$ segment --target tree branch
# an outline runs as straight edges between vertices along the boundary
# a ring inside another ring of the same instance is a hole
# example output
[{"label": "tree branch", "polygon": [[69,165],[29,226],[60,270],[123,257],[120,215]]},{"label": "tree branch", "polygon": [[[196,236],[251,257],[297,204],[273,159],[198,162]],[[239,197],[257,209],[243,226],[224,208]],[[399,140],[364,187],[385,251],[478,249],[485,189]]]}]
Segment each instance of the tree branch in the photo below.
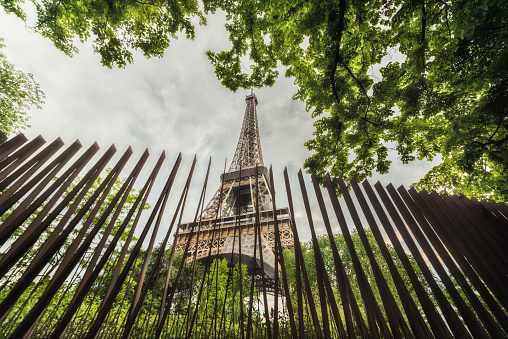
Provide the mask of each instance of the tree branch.
[{"label": "tree branch", "polygon": [[425,49],[426,29],[426,15],[425,0],[422,0],[422,4],[421,8],[422,16],[421,35],[421,46],[422,50],[421,54],[422,58],[422,68],[424,72],[426,67],[425,64]]},{"label": "tree branch", "polygon": [[449,37],[452,38],[451,33],[451,31],[448,18],[448,3],[442,0],[437,0],[446,6],[444,7],[445,11],[446,23],[448,29]]},{"label": "tree branch", "polygon": [[341,135],[343,125],[342,122],[339,122],[339,128],[338,130],[336,142],[335,142],[333,150],[329,153],[332,154],[334,154],[337,148],[337,146],[339,142],[343,145],[344,145],[340,137]]},{"label": "tree branch", "polygon": [[144,6],[144,5],[155,6],[153,7],[158,7],[158,6],[152,3],[142,2],[143,1],[134,0],[135,2]]},{"label": "tree branch", "polygon": [[368,104],[367,111],[369,111],[371,102],[370,97],[369,97],[365,88],[361,82],[359,80],[354,74],[346,63],[343,63],[343,65],[351,76],[355,81],[361,89],[363,93],[367,99],[368,100]]},{"label": "tree branch", "polygon": [[500,117],[500,120],[494,132],[489,139],[488,143],[489,142],[491,142],[493,138],[497,133],[499,129],[502,124],[503,120],[503,117]]},{"label": "tree branch", "polygon": [[333,65],[330,70],[330,78],[332,90],[332,94],[334,95],[337,105],[340,103],[340,99],[338,95],[337,90],[335,83],[335,72],[340,60],[340,49],[341,41],[344,29],[344,20],[345,16],[346,4],[345,0],[339,0],[339,11],[338,30],[337,35],[335,52]]},{"label": "tree branch", "polygon": [[499,140],[495,141],[491,141],[487,144],[492,144],[496,146],[499,146],[507,142],[508,142],[508,136],[505,137]]}]

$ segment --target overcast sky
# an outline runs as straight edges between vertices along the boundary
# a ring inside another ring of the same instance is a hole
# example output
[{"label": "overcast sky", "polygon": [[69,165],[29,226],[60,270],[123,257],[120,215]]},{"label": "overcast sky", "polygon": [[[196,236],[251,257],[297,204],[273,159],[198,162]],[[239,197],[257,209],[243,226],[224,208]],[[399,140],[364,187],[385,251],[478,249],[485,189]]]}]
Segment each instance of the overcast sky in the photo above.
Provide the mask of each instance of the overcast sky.
[{"label": "overcast sky", "polygon": [[[230,92],[219,83],[205,54],[207,50],[217,51],[226,49],[230,46],[224,26],[225,16],[218,14],[208,17],[208,26],[196,28],[196,39],[192,41],[184,38],[174,40],[162,59],[146,59],[139,53],[134,53],[134,63],[123,69],[109,69],[102,66],[98,55],[93,54],[90,45],[79,45],[80,53],[71,59],[55,48],[50,41],[26,29],[23,21],[2,11],[0,15],[0,37],[4,38],[6,47],[3,51],[11,63],[24,72],[32,73],[46,95],[42,110],[29,111],[31,128],[24,132],[30,139],[41,134],[48,142],[60,136],[67,145],[79,138],[85,149],[96,140],[103,151],[114,143],[121,154],[129,145],[135,150],[131,163],[136,162],[144,149],[149,148],[152,160],[145,169],[146,176],[162,151],[166,150],[167,160],[152,196],[158,195],[177,155],[181,151],[184,159],[178,181],[183,184],[194,153],[198,156],[197,178],[204,178],[208,157],[212,156],[211,176],[206,197],[207,201],[219,186],[219,179],[226,157],[229,165],[237,144],[244,112],[246,91]],[[297,89],[292,80],[280,77],[272,88],[254,89],[259,102],[257,109],[263,156],[266,166],[273,165],[275,177],[278,207],[287,206],[282,174],[283,169],[287,165],[295,194],[297,188],[297,172],[310,154],[303,144],[312,137],[313,120],[302,102],[291,100]],[[371,179],[371,184],[380,179],[383,184],[406,185],[416,182],[433,166],[427,162],[416,162],[404,166],[394,157],[390,173],[384,176],[376,175]],[[202,182],[195,181],[190,199],[196,203]],[[303,223],[305,219],[300,203],[296,202],[297,225]],[[169,209],[178,200],[180,184],[175,187]],[[303,240],[308,240],[308,232],[304,232]],[[307,188],[311,191],[310,180]]]}]

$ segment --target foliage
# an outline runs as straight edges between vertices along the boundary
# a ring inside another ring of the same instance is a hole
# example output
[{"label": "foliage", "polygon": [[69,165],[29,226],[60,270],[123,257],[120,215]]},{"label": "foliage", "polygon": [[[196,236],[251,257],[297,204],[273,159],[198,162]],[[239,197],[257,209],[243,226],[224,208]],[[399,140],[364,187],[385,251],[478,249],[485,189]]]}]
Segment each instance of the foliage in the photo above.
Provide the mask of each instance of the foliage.
[{"label": "foliage", "polygon": [[[433,168],[418,185],[422,188],[441,189],[498,201],[508,201],[508,162],[508,43],[508,9],[504,0],[495,0],[415,2],[411,0],[382,0],[354,1],[338,0],[275,1],[244,0],[240,1],[204,0],[201,9],[197,0],[163,1],[67,1],[53,0],[41,2],[33,0],[38,16],[35,31],[52,40],[56,47],[70,55],[76,52],[75,38],[81,42],[92,39],[95,52],[101,54],[103,65],[123,67],[132,61],[132,50],[141,50],[146,57],[161,56],[169,45],[169,39],[182,30],[189,39],[194,37],[193,16],[205,23],[204,15],[224,11],[227,16],[226,28],[232,45],[230,51],[206,52],[220,81],[232,90],[273,85],[278,74],[278,64],[286,66],[286,77],[293,77],[299,89],[294,98],[302,100],[316,118],[314,138],[305,144],[314,153],[304,164],[308,172],[316,171],[321,181],[325,173],[362,180],[375,172],[388,173],[391,163],[388,151],[393,151],[404,164],[419,159],[433,160],[438,155],[444,162]],[[19,0],[5,0],[0,3],[6,11],[26,19]],[[382,62],[389,63],[380,69],[381,78],[376,78],[371,70]],[[253,62],[248,73],[241,70],[246,58]]]},{"label": "foliage", "polygon": [[[450,190],[501,201],[508,201],[508,181],[506,176],[508,163],[508,30],[507,26],[508,8],[505,1],[497,0],[416,2],[408,0],[332,1],[238,1],[233,3],[211,0],[205,2],[205,8],[212,11],[217,7],[226,11],[231,22],[226,25],[232,44],[231,51],[208,54],[222,83],[231,90],[273,84],[276,60],[286,67],[286,76],[293,77],[299,89],[294,97],[305,102],[314,117],[320,117],[315,123],[315,138],[305,144],[314,154],[304,163],[308,172],[316,171],[321,180],[327,171],[333,175],[362,180],[374,172],[387,173],[390,167],[389,150],[394,150],[403,163],[441,156],[446,163],[435,168],[419,183],[420,187],[435,188],[445,187]],[[248,56],[253,63],[251,75],[242,71],[239,60]],[[378,79],[370,72],[383,60],[390,62],[379,70],[382,78]]]},{"label": "foliage", "polygon": [[[353,293],[362,311],[364,310],[363,301],[353,265],[350,253],[345,242],[344,237],[340,234],[336,234],[334,237],[337,248],[341,256],[342,262],[351,285]],[[381,307],[383,313],[385,312],[380,293],[377,286],[375,277],[369,260],[358,233],[356,231],[351,234],[353,243],[361,264],[372,289],[377,302]],[[365,231],[375,258],[388,285],[400,309],[404,310],[394,282],[385,260],[371,230],[367,228]],[[312,242],[302,243],[302,252],[307,270],[308,277],[312,285],[312,290],[316,304],[319,305],[319,298],[317,284],[318,279],[316,271],[314,252]],[[336,268],[334,262],[329,239],[327,236],[320,236],[318,240],[319,247],[322,254],[326,270],[330,280],[337,289],[337,284],[335,272]],[[284,250],[284,255],[288,280],[289,284],[293,287],[291,290],[291,298],[294,305],[297,305],[296,287],[296,278],[295,255],[294,248]],[[392,259],[417,307],[420,305],[418,298],[409,278],[405,272],[402,264],[393,248],[389,247],[389,251],[391,255]],[[410,262],[423,286],[431,293],[427,283],[416,262],[412,256],[408,255]],[[339,293],[337,293],[337,302],[340,312],[342,312],[342,304]],[[316,305],[316,310],[320,312],[320,307]],[[340,318],[344,319],[342,313]]]},{"label": "foliage", "polygon": [[33,106],[40,108],[43,103],[44,93],[40,90],[39,85],[35,81],[32,74],[23,72],[19,70],[15,69],[14,65],[8,62],[6,56],[2,53],[1,49],[5,47],[2,37],[0,39],[0,130],[7,135],[16,133],[25,128],[28,127],[27,122],[26,111]]},{"label": "foliage", "polygon": [[[56,47],[70,55],[78,51],[74,40],[82,42],[92,39],[95,52],[101,54],[103,65],[123,67],[132,61],[132,50],[141,50],[146,57],[161,56],[169,45],[169,39],[182,30],[189,39],[194,37],[193,16],[205,23],[204,15],[224,11],[227,16],[226,28],[232,45],[229,51],[207,52],[219,80],[231,90],[274,85],[280,64],[286,68],[285,76],[294,78],[299,90],[293,98],[303,100],[316,119],[314,137],[305,144],[314,153],[304,164],[308,172],[316,171],[321,181],[325,173],[362,180],[375,172],[388,173],[392,161],[388,151],[393,151],[404,164],[416,160],[442,158],[444,162],[433,168],[418,185],[422,188],[441,189],[498,201],[508,201],[508,121],[507,117],[508,85],[508,8],[504,0],[447,1],[379,0],[357,1],[336,0],[274,1],[248,0],[235,1],[203,0],[202,9],[196,0],[164,1],[87,1],[33,1],[38,15],[35,31],[52,40]],[[26,19],[19,0],[5,0],[0,3],[6,11]],[[387,64],[380,68],[381,77],[377,78],[371,70],[382,62]],[[253,63],[245,73],[241,65],[248,59]]]},{"label": "foliage", "polygon": [[460,167],[452,157],[443,160],[443,162],[432,169],[418,182],[414,185],[418,190],[425,189],[429,191],[433,190],[444,191],[451,194],[458,193],[470,197],[478,197],[499,202],[507,202],[508,190],[508,172],[502,162],[493,162],[488,159],[482,159],[483,163],[470,172],[464,171],[459,171]]},{"label": "foliage", "polygon": [[[248,295],[251,280],[247,277],[247,269],[245,265],[230,265],[227,260],[213,260],[207,268],[199,262],[193,263],[183,263],[183,270],[180,279],[176,282],[178,268],[185,258],[182,253],[176,252],[169,281],[169,290],[175,289],[175,295],[165,328],[173,336],[179,337],[197,307],[197,316],[194,325],[194,336],[201,335],[207,331],[211,331],[213,325],[225,337],[235,337],[240,331],[240,307],[247,315]],[[160,306],[164,300],[164,284],[168,270],[171,248],[166,249],[160,244],[154,248],[149,260],[144,282],[140,277],[146,251],[142,250],[137,254],[136,259],[113,304],[108,316],[101,328],[101,333],[114,336],[122,333],[123,323],[127,317],[132,299],[139,284],[145,285],[151,272],[155,272],[154,279],[150,284],[131,334],[132,337],[153,337]],[[79,307],[67,330],[68,337],[82,338],[92,324],[102,304],[120,256],[120,248],[124,246],[132,224],[129,223],[113,252]],[[23,292],[7,317],[0,325],[0,338],[8,337],[42,296],[83,223],[93,216],[88,211],[67,241],[54,256],[46,267]],[[82,277],[90,264],[89,260],[95,254],[97,242],[105,236],[104,226],[94,239],[91,246],[83,256],[73,272],[58,290],[35,327],[32,336],[37,337],[48,337],[66,311],[76,293]],[[0,279],[0,301],[4,300],[51,234],[62,217],[62,212],[36,242],[5,276]],[[132,190],[129,195],[109,236],[105,246],[108,246],[124,220],[128,211],[138,197],[139,192]],[[114,183],[111,191],[106,197],[97,214],[93,217],[92,226],[100,219],[126,180],[120,177]],[[43,205],[13,234],[0,254],[0,258],[14,241],[21,236],[31,222],[44,207]],[[74,214],[78,214],[92,195],[105,180],[100,177],[94,181]],[[259,313],[255,309],[252,317],[258,321],[254,327],[261,328]],[[63,196],[68,195],[81,179],[77,177]],[[155,259],[162,250],[163,254],[161,264],[155,267]],[[5,221],[15,207],[0,217],[0,222]],[[254,287],[254,298],[259,299],[259,291]],[[204,281],[199,306],[198,301],[199,291]],[[244,290],[243,299],[240,298],[240,288]],[[129,249],[124,264],[132,253]],[[218,314],[221,320],[216,321]],[[109,216],[105,224],[110,222]],[[147,332],[147,327],[153,330]]]},{"label": "foliage", "polygon": [[[37,11],[37,22],[33,30],[52,41],[57,48],[70,56],[78,52],[76,41],[83,43],[92,38],[94,52],[100,54],[102,64],[110,68],[114,66],[123,67],[128,63],[133,63],[133,50],[139,50],[147,57],[161,57],[170,43],[170,38],[176,38],[177,32],[184,32],[187,38],[194,38],[194,25],[190,19],[194,16],[198,16],[203,24],[204,18],[198,9],[198,0],[184,0],[164,1],[160,0],[140,1],[135,0],[115,1],[104,0],[84,1],[75,0],[69,1],[54,0],[44,1],[31,0]],[[5,0],[0,2],[6,12],[13,13],[25,21],[26,16],[19,4],[23,2],[22,0]]]},{"label": "foliage", "polygon": [[[76,237],[80,229],[81,223],[73,231],[59,251],[52,257],[47,267],[40,274],[18,300],[8,317],[0,326],[0,339],[9,334],[19,323],[35,304],[47,287],[53,274],[58,267],[69,246]],[[74,273],[59,290],[44,314],[34,335],[43,337],[56,323],[59,317],[64,314],[65,308],[71,301],[79,284],[79,278],[88,265],[88,261],[94,253],[95,246],[104,235],[106,227],[102,227],[93,242],[91,247],[84,255]],[[0,301],[4,299],[16,282],[36,256],[63,216],[59,214],[43,234],[39,237],[35,243],[4,277],[0,281]],[[77,321],[71,324],[79,329],[76,333],[80,333],[85,324],[90,325],[93,318],[101,303],[101,297],[106,293],[107,284],[94,285],[78,313]],[[133,205],[139,194],[136,190],[131,190],[106,243],[106,247],[116,234],[128,211]],[[125,178],[118,178],[114,183],[94,219],[92,224],[96,223],[111,203],[125,181]],[[12,235],[7,244],[12,244],[26,229],[45,205],[43,205],[25,221]],[[98,176],[73,214],[77,215],[84,205],[98,188],[104,180]],[[133,293],[135,285],[132,276],[122,287],[124,295]],[[106,275],[111,277],[116,259],[109,262],[99,281],[105,282]],[[120,245],[124,244],[133,222],[129,222],[120,239]],[[77,177],[71,184],[64,195],[68,195],[81,179]],[[10,214],[17,206],[0,216],[0,222],[5,221]],[[81,224],[91,217],[89,210],[82,219]],[[114,312],[121,312],[121,304],[119,303],[113,308]],[[0,257],[4,255],[9,246],[4,246]],[[118,258],[119,251],[113,253],[113,258]],[[106,219],[105,226],[109,223],[111,215]],[[74,199],[67,205],[69,206],[73,203]],[[149,209],[149,205],[145,205],[145,209]]]},{"label": "foliage", "polygon": [[[240,312],[242,306],[245,317],[243,322],[246,327],[246,316],[248,311],[247,307],[248,299],[246,295],[250,289],[250,279],[246,279],[247,273],[247,269],[245,265],[241,265],[241,269],[243,280],[239,279],[239,264],[233,266],[225,259],[215,259],[208,264],[211,265],[207,269],[199,263],[201,273],[196,273],[196,281],[193,288],[191,304],[191,319],[197,305],[198,309],[193,331],[194,335],[198,337],[205,333],[217,333],[221,332],[224,337],[235,337],[239,336]],[[168,327],[178,328],[184,332],[186,323],[184,319],[187,313],[189,301],[187,297],[190,286],[188,283],[187,290],[180,294],[168,321]],[[202,281],[204,282],[203,289],[199,304],[197,304],[197,298]],[[244,301],[240,300],[239,296],[240,290],[240,285],[242,285]],[[184,277],[182,274],[184,281],[190,282],[191,274]],[[258,298],[259,293],[256,287],[255,289],[254,298]],[[182,332],[179,336],[175,330],[174,334],[177,337],[184,337]],[[253,318],[257,318],[257,312],[253,311]],[[203,281],[203,274],[206,275]]]}]

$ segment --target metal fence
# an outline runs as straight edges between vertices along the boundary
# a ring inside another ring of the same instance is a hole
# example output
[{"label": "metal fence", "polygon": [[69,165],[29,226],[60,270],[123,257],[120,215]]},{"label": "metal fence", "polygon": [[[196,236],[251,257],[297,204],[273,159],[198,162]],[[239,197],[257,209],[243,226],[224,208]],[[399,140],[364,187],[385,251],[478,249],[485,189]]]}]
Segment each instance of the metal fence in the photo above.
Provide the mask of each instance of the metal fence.
[{"label": "metal fence", "polygon": [[[116,151],[114,146],[105,151],[93,165],[88,163],[100,152],[97,143],[80,153],[82,146],[78,141],[66,147],[60,138],[48,144],[41,136],[28,141],[22,134],[9,139],[0,133],[0,337],[83,338],[150,338],[154,337],[175,338],[229,337],[254,338],[346,338],[367,337],[506,338],[508,331],[508,209],[506,205],[455,196],[375,184],[350,182],[326,177],[324,191],[318,186],[316,176],[312,175],[313,190],[319,209],[312,211],[303,174],[298,174],[298,189],[292,191],[287,171],[284,176],[294,239],[294,249],[282,251],[275,212],[275,285],[281,293],[268,293],[264,275],[228,265],[225,282],[219,286],[219,261],[204,265],[182,259],[168,241],[181,220],[185,204],[195,207],[195,232],[199,231],[199,213],[203,208],[210,164],[198,203],[186,202],[196,162],[194,158],[175,211],[170,211],[171,223],[161,222],[182,158],[179,154],[155,203],[148,211],[144,208],[165,157],[163,152],[135,199],[131,198],[136,181],[149,156],[148,151],[142,154],[129,174],[121,174],[133,153],[130,147],[114,165],[109,163]],[[292,194],[303,199],[307,222],[296,225]],[[301,245],[298,235],[306,227],[310,228],[312,242]],[[339,229],[347,250],[338,250],[332,228]],[[315,222],[321,220],[327,233],[317,235]],[[156,245],[156,236],[162,232],[165,240]],[[273,210],[277,210],[275,193],[272,186]],[[330,243],[325,252],[320,243],[324,239]],[[309,264],[307,254],[311,249],[313,261]],[[256,230],[254,237],[261,243],[260,232]],[[353,268],[346,267],[346,256]],[[225,295],[220,305],[218,296]]]}]

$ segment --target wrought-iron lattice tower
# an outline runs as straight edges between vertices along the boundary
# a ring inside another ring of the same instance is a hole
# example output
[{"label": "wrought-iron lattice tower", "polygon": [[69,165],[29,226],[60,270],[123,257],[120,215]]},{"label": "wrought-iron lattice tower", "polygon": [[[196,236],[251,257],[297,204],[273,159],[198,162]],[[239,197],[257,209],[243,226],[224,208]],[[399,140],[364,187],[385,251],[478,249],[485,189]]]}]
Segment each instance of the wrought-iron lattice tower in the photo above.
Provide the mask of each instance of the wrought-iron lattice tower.
[{"label": "wrought-iron lattice tower", "polygon": [[[188,241],[187,261],[206,260],[216,257],[224,257],[236,264],[240,260],[249,267],[251,271],[259,273],[261,264],[258,244],[254,262],[254,245],[260,241],[255,241],[256,227],[256,214],[259,213],[258,217],[259,223],[258,231],[261,235],[261,245],[264,273],[273,279],[275,266],[274,248],[275,244],[275,238],[274,211],[277,215],[277,222],[282,248],[288,248],[293,246],[293,234],[291,229],[289,208],[282,208],[272,209],[271,185],[267,169],[263,163],[256,108],[258,101],[254,93],[246,96],[246,108],[241,131],[236,151],[228,172],[221,175],[221,182],[220,186],[204,209],[199,219],[195,222],[180,224],[175,237],[178,250],[183,251]],[[240,255],[240,241],[241,243],[241,258]],[[252,262],[258,263],[253,267]]]}]

